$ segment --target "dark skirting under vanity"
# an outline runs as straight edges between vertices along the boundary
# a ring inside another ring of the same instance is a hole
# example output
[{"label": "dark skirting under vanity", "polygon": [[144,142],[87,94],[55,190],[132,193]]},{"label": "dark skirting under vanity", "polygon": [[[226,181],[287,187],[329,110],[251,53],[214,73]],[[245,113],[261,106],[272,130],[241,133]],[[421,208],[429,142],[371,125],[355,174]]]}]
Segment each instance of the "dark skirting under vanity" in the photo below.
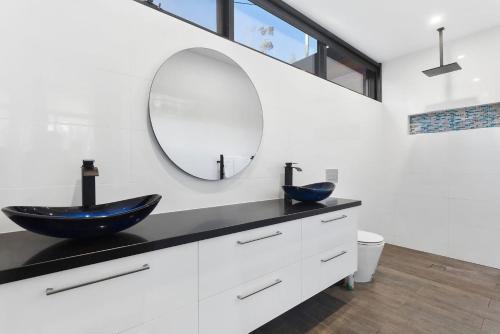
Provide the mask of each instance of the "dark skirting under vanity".
[{"label": "dark skirting under vanity", "polygon": [[222,206],[152,215],[139,224],[126,231],[105,238],[82,240],[61,239],[43,236],[26,231],[0,234],[0,284],[6,283],[115,259],[225,235],[293,220],[344,209],[361,205],[361,201],[336,198],[331,198],[318,203],[291,203],[281,199]]}]

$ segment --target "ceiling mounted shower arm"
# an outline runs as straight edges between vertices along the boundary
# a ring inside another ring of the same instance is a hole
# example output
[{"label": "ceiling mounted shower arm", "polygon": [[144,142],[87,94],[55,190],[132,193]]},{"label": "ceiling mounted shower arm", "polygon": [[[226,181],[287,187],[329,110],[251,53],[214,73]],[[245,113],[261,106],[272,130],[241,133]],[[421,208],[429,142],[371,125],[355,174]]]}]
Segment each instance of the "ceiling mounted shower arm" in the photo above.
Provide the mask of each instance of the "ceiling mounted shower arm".
[{"label": "ceiling mounted shower arm", "polygon": [[440,28],[436,30],[439,32],[439,39],[440,57],[440,66],[443,66],[444,64],[444,55],[443,38],[443,32],[445,28],[443,27]]},{"label": "ceiling mounted shower arm", "polygon": [[446,28],[442,27],[438,29],[437,30],[439,34],[439,42],[440,62],[440,66],[438,67],[423,71],[423,73],[429,77],[431,77],[439,75],[448,73],[462,69],[460,65],[459,64],[455,62],[450,64],[445,65],[444,62],[444,51],[443,32]]}]

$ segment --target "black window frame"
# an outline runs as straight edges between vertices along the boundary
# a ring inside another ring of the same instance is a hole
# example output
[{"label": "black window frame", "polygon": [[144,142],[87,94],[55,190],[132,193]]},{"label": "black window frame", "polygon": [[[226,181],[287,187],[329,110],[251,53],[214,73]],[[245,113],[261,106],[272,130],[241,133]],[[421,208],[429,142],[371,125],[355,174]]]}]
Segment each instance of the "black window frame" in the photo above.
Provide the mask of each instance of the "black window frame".
[{"label": "black window frame", "polygon": [[[382,102],[382,64],[376,61],[320,25],[303,14],[291,6],[281,0],[248,0],[251,2],[298,29],[317,40],[318,48],[316,55],[315,68],[315,73],[306,72],[323,79],[327,80],[327,65],[328,49],[332,48],[341,50],[355,61],[369,69],[375,76],[369,78],[365,75],[365,94],[355,91],[331,81],[327,81],[377,101]],[[234,40],[234,0],[216,0],[217,16],[217,29],[214,31],[184,18],[162,9],[150,2],[150,0],[132,0],[171,16],[211,33],[229,40],[247,48],[293,67],[298,68],[288,63]]]}]

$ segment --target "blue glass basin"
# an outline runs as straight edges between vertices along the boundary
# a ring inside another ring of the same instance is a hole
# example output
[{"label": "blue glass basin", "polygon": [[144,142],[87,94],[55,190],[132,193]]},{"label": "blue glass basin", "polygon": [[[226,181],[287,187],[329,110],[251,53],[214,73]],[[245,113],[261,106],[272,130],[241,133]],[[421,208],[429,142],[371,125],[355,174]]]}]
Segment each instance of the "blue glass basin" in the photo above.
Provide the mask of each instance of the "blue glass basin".
[{"label": "blue glass basin", "polygon": [[138,223],[148,216],[153,210],[162,198],[160,195],[150,195],[116,202],[104,204],[96,205],[90,208],[79,207],[44,207],[22,206],[12,206],[1,209],[10,219],[23,228],[32,232],[49,236],[63,238],[89,238],[105,236],[125,230]]},{"label": "blue glass basin", "polygon": [[324,182],[320,183],[316,183],[303,186],[290,186],[286,185],[282,187],[285,193],[291,198],[298,201],[307,202],[315,202],[323,200],[329,197],[335,188],[335,184],[330,182]]}]

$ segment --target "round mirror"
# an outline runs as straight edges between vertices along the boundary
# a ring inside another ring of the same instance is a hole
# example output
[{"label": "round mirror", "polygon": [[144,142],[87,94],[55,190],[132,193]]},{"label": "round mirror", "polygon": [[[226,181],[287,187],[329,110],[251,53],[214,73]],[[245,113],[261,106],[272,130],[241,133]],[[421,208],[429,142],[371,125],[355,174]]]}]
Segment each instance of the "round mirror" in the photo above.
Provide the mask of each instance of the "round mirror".
[{"label": "round mirror", "polygon": [[263,132],[263,120],[261,104],[253,83],[241,67],[228,57],[216,51],[203,48],[192,48],[175,54],[162,64],[153,81],[151,88],[149,104],[150,119],[155,136],[164,152],[179,168],[196,177],[208,180],[217,180],[234,176],[250,164],[258,150]]}]

